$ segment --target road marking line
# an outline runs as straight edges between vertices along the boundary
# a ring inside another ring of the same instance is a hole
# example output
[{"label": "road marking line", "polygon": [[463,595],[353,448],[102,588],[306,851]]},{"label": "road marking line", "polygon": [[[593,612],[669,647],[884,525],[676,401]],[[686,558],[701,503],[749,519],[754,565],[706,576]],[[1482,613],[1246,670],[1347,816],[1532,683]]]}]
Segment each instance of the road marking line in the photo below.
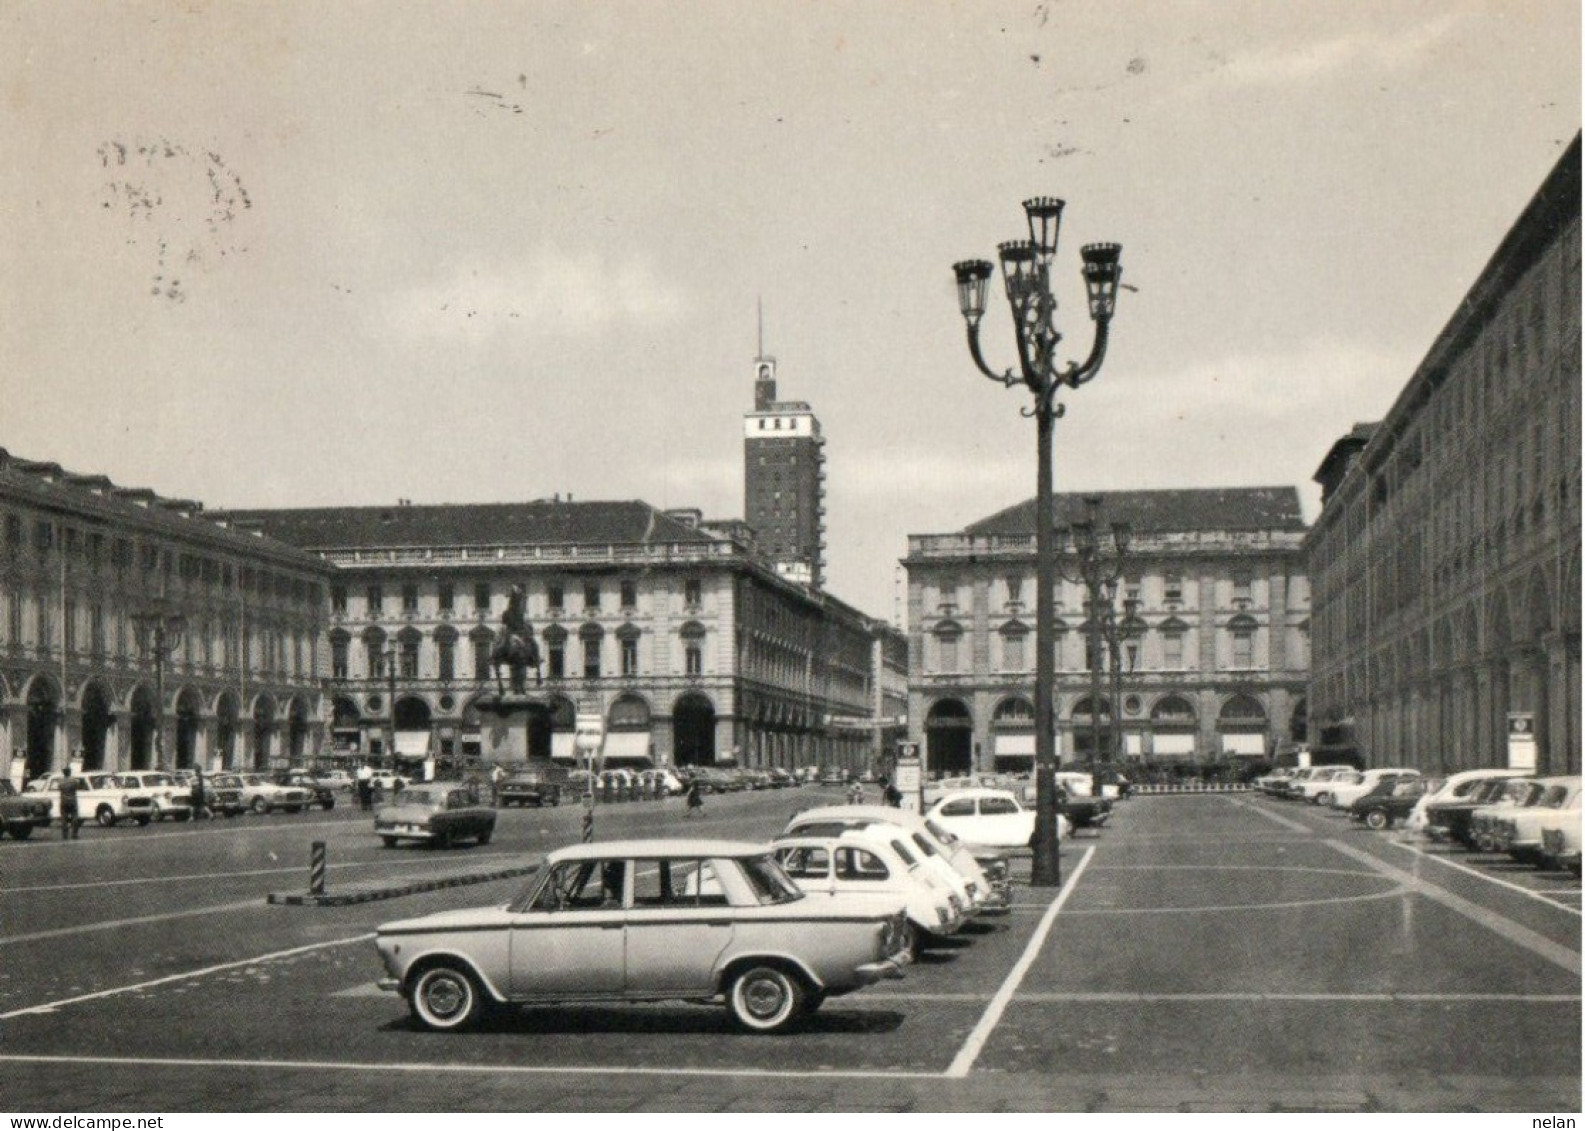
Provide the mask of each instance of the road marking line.
[{"label": "road marking line", "polygon": [[1427,851],[1416,845],[1390,838],[1386,843],[1393,845],[1422,858],[1436,861],[1446,866],[1535,899],[1552,907],[1558,907],[1577,915],[1582,913],[1578,910],[1559,903],[1548,897],[1556,894],[1571,895],[1580,895],[1580,889],[1558,889],[1546,892],[1536,891],[1478,870],[1460,862]]},{"label": "road marking line", "polygon": [[1439,903],[1498,934],[1509,941],[1561,967],[1577,977],[1582,973],[1581,954],[1546,938],[1541,934],[1420,878],[1413,874],[1379,860],[1363,850],[1336,840],[1324,840],[1323,843],[1346,855],[1358,860],[1420,895]]},{"label": "road marking line", "polygon": [[134,984],[93,992],[0,1014],[0,1021],[28,1015],[51,1013],[62,1007],[151,988],[169,983],[194,979],[223,971],[294,956],[322,949],[344,946],[372,940],[375,936],[372,932],[356,936],[313,944],[170,975]]},{"label": "road marking line", "polygon": [[199,908],[188,909],[108,921],[102,921],[0,938],[0,947],[81,934],[91,933],[187,917],[265,907],[258,896],[246,900]]},{"label": "road marking line", "polygon": [[0,1054],[0,1063],[62,1064],[116,1066],[332,1071],[521,1076],[679,1076],[705,1078],[848,1079],[898,1079],[941,1080],[939,1073],[904,1070],[821,1069],[800,1071],[744,1068],[647,1067],[612,1065],[598,1066],[546,1066],[510,1064],[475,1064],[285,1060],[276,1059],[116,1057],[31,1054]]},{"label": "road marking line", "polygon": [[1020,995],[1020,1003],[1136,1002],[1147,1003],[1247,1002],[1390,1003],[1416,1002],[1435,1003],[1489,1003],[1496,1002],[1581,1004],[1581,994],[1471,993],[1425,993],[1413,992],[1349,993],[1240,992],[1170,993],[1120,992],[1037,992]]},{"label": "road marking line", "polygon": [[945,1073],[948,1078],[963,1078],[968,1074],[1041,948],[1055,921],[1095,853],[1095,847],[1089,847],[1060,894],[1050,905],[1020,957],[975,1027]]}]

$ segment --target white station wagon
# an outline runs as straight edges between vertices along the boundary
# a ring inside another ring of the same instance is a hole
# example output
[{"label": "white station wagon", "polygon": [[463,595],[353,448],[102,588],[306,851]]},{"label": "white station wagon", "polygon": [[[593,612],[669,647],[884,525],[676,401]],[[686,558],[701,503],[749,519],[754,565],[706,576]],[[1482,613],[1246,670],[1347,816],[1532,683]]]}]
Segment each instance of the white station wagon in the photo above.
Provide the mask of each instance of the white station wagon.
[{"label": "white station wagon", "polygon": [[741,1027],[757,1034],[779,1031],[818,1008],[822,1001],[901,974],[909,960],[906,919],[897,904],[882,908],[808,898],[763,845],[678,838],[579,845],[553,852],[519,896],[505,905],[447,912],[379,926],[375,944],[387,975],[378,985],[406,997],[414,1020],[431,1030],[458,1030],[473,1024],[489,1006],[589,1002],[678,1000],[725,1004]]}]

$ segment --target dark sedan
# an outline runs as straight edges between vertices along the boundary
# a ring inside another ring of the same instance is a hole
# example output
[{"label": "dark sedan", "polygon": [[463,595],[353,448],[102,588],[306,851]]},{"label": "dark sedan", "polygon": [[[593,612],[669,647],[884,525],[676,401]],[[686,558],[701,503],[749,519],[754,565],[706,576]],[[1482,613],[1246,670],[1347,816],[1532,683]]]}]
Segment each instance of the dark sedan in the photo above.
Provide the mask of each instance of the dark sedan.
[{"label": "dark sedan", "polygon": [[16,840],[28,839],[35,828],[48,827],[51,820],[51,803],[37,795],[19,795],[9,780],[0,779],[0,831]]},{"label": "dark sedan", "polygon": [[495,808],[482,804],[475,790],[458,783],[430,782],[407,786],[391,803],[381,806],[375,813],[374,830],[386,847],[393,847],[401,840],[415,840],[427,842],[441,848],[449,848],[462,841],[471,840],[481,846],[489,843],[495,827],[496,815]]},{"label": "dark sedan", "polygon": [[1424,782],[1418,779],[1403,779],[1385,778],[1370,791],[1350,804],[1350,816],[1373,829],[1390,829],[1398,821],[1406,819],[1424,793]]},{"label": "dark sedan", "polygon": [[561,786],[541,773],[519,773],[503,780],[497,790],[498,803],[501,807],[530,805],[538,807],[559,805],[561,798]]}]

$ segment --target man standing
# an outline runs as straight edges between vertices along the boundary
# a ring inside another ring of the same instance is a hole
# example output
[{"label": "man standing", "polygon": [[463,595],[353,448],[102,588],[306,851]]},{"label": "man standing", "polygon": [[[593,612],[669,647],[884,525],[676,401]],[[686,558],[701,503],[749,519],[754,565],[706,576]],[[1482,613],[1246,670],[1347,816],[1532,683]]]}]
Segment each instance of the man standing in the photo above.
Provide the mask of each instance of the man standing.
[{"label": "man standing", "polygon": [[372,769],[366,762],[360,765],[356,773],[356,790],[360,809],[367,810],[371,808],[372,800]]},{"label": "man standing", "polygon": [[78,795],[81,783],[73,776],[69,766],[60,782],[59,799],[62,839],[78,839],[81,822],[79,814]]}]

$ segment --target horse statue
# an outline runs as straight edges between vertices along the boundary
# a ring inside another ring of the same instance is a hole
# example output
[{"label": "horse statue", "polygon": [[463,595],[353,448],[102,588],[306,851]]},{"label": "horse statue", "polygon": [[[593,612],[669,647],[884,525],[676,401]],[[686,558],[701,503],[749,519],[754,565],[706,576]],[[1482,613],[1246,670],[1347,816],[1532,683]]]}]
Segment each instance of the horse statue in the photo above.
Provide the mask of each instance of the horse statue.
[{"label": "horse statue", "polygon": [[526,674],[530,667],[534,668],[537,686],[542,682],[540,670],[541,659],[538,647],[527,624],[525,613],[526,596],[521,586],[514,585],[506,609],[502,617],[502,626],[495,639],[490,655],[500,697],[504,697],[506,693],[501,671],[503,665],[510,670],[510,685],[513,695],[527,695]]}]

